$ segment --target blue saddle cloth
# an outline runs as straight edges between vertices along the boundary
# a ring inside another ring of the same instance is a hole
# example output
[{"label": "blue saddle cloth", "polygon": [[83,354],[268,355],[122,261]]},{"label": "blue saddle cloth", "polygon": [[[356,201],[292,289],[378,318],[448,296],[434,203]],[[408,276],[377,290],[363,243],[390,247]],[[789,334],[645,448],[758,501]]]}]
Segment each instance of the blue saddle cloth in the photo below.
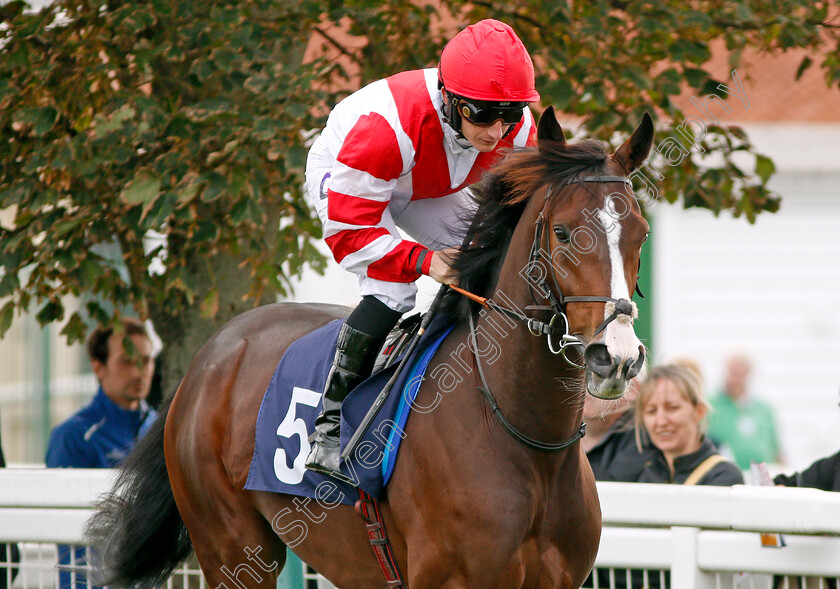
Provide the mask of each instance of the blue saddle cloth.
[{"label": "blue saddle cloth", "polygon": [[[245,488],[314,498],[323,505],[354,504],[359,492],[351,485],[305,469],[304,464],[310,449],[309,437],[314,431],[314,422],[321,409],[321,397],[335,352],[338,332],[343,321],[336,320],[300,338],[291,345],[278,363],[262,401],[257,419],[254,451]],[[388,398],[350,459],[342,463],[342,471],[368,493],[378,498],[390,479],[411,407],[426,368],[437,349],[454,327],[442,320],[433,320],[392,388]],[[342,405],[341,426],[341,448],[345,447],[375,399],[397,368],[395,364],[371,376],[352,391]]]}]

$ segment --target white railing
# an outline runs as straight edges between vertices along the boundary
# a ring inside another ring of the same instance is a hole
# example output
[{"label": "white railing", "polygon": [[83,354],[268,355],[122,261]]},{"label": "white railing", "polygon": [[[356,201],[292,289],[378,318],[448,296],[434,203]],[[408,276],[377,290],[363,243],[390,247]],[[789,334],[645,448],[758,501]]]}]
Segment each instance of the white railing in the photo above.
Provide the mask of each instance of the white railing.
[{"label": "white railing", "polygon": [[[597,566],[602,572],[593,576],[591,587],[664,587],[665,570],[670,572],[670,586],[676,589],[771,589],[774,574],[783,589],[804,589],[814,587],[827,589],[840,578],[840,494],[807,489],[739,486],[733,487],[691,487],[612,483],[598,483],[604,524]],[[99,494],[109,489],[112,473],[105,470],[61,469],[0,469],[0,542],[18,542],[30,547],[47,543],[79,544],[84,523],[91,514],[91,504]],[[782,548],[762,548],[759,532],[782,532],[787,545]],[[187,586],[187,578],[198,574],[190,568],[181,571],[177,586]],[[15,587],[52,586],[35,581],[25,585],[19,579]],[[25,549],[22,576],[29,565]],[[44,577],[42,561],[35,570]],[[646,572],[630,574],[628,569],[640,569]]]}]

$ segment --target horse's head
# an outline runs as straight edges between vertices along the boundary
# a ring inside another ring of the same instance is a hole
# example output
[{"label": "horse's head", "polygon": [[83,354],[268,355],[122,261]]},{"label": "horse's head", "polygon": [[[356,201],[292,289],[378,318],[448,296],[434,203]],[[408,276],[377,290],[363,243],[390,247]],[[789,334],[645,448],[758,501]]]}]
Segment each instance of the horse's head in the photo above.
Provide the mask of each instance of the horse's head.
[{"label": "horse's head", "polygon": [[611,156],[597,142],[585,141],[568,146],[553,111],[550,107],[541,117],[537,134],[541,154],[569,166],[572,160],[588,167],[564,175],[563,181],[547,183],[542,209],[536,221],[535,237],[531,260],[542,263],[548,274],[543,281],[544,298],[555,313],[566,319],[569,336],[565,339],[568,344],[582,349],[587,391],[598,398],[609,399],[620,397],[645,364],[645,349],[633,329],[636,307],[631,299],[638,277],[640,252],[649,229],[634,196],[628,175],[645,161],[653,140],[653,123],[647,113],[629,139]]},{"label": "horse's head", "polygon": [[[611,155],[600,141],[588,140],[567,143],[551,107],[544,112],[538,126],[538,148],[514,152],[499,163],[476,191],[479,206],[471,231],[471,244],[455,261],[462,288],[474,293],[523,302],[523,310],[504,309],[491,299],[488,306],[523,321],[532,335],[548,335],[548,349],[585,369],[586,390],[594,396],[607,399],[619,398],[644,365],[646,353],[632,326],[637,311],[631,297],[636,288],[641,248],[648,234],[648,225],[634,196],[628,175],[644,162],[650,150],[654,134],[652,120],[646,113],[629,140]],[[449,305],[460,321],[476,311],[466,300]]]}]

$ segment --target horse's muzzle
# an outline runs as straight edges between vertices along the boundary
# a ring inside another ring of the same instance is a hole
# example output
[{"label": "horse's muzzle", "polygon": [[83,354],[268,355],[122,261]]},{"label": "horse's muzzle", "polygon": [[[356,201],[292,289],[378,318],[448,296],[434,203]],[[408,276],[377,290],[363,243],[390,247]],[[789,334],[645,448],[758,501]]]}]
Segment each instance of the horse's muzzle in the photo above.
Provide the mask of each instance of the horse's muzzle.
[{"label": "horse's muzzle", "polygon": [[638,348],[638,354],[634,357],[629,356],[623,357],[611,355],[606,344],[599,342],[592,342],[585,348],[584,355],[586,374],[587,391],[594,396],[603,399],[615,399],[623,395],[631,379],[639,374],[645,362],[645,350],[641,344]]}]

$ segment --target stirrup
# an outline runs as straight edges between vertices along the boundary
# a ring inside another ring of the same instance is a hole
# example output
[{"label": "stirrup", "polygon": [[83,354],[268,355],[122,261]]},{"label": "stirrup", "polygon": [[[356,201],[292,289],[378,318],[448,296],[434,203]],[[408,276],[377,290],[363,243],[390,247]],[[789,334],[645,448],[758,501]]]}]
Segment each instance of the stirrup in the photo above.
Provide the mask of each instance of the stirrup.
[{"label": "stirrup", "polygon": [[325,446],[322,441],[320,444],[316,439],[313,445],[305,464],[305,469],[342,481],[355,487],[358,483],[340,471],[340,458],[338,459],[339,465],[337,470],[323,464],[323,452],[328,454],[332,449],[338,457],[340,454],[340,443],[336,443],[334,447]]}]

